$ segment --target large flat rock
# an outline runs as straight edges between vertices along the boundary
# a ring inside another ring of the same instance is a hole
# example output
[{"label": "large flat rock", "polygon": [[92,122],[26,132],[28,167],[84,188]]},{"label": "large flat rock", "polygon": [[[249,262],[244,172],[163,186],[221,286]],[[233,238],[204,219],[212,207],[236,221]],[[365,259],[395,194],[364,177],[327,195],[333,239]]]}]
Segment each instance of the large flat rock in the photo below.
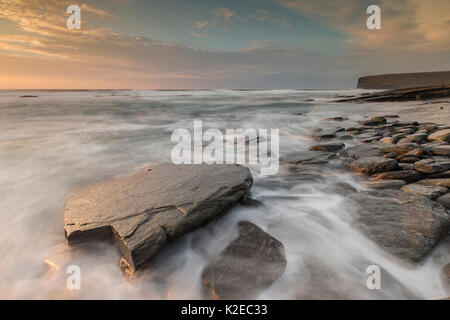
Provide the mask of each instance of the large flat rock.
[{"label": "large flat rock", "polygon": [[124,257],[121,263],[128,263],[128,269],[133,272],[159,252],[171,241],[193,231],[211,220],[226,209],[240,201],[247,193],[253,182],[252,176],[248,168],[238,165],[185,165],[161,164],[131,176],[121,177],[92,186],[71,195],[67,198],[64,216],[64,225],[66,237],[69,243],[97,238],[114,237],[118,242]]},{"label": "large flat rock", "polygon": [[445,208],[428,198],[397,190],[358,192],[348,198],[357,208],[358,215],[354,224],[381,247],[400,258],[411,261],[419,261],[433,248],[440,238],[446,235],[450,228],[450,217],[447,213]]},{"label": "large flat rock", "polygon": [[215,299],[254,299],[265,289],[283,274],[286,266],[285,251],[283,244],[265,232],[257,226],[247,221],[241,221],[238,225],[239,237],[233,241],[217,256],[206,266],[202,273],[202,282],[208,289],[211,295]]}]

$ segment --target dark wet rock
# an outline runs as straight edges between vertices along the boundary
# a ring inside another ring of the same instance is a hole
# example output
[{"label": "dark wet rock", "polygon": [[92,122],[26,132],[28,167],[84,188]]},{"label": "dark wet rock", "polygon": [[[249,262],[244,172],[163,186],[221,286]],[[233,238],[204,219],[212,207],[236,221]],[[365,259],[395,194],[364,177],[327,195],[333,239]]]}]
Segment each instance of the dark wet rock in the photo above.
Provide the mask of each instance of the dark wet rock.
[{"label": "dark wet rock", "polygon": [[450,142],[450,129],[445,129],[441,130],[434,132],[428,136],[428,140],[433,141],[439,141],[446,142]]},{"label": "dark wet rock", "polygon": [[385,115],[382,117],[387,118],[399,118],[399,115],[395,114],[391,114],[389,115]]},{"label": "dark wet rock", "polygon": [[370,145],[362,144],[360,145],[356,145],[352,147],[347,148],[340,153],[344,156],[346,156],[354,159],[358,159],[364,157],[371,157],[382,156],[383,154],[376,145]]},{"label": "dark wet rock", "polygon": [[202,282],[208,289],[211,295],[215,299],[255,299],[264,290],[268,287],[283,274],[286,266],[285,250],[283,244],[265,232],[257,226],[247,221],[241,221],[238,225],[239,237],[233,241],[216,257],[212,259],[204,269],[201,276]]},{"label": "dark wet rock", "polygon": [[442,172],[433,174],[427,174],[426,177],[428,179],[443,179],[450,178],[450,170]]},{"label": "dark wet rock", "polygon": [[406,185],[401,188],[402,191],[408,192],[428,198],[433,200],[447,192],[447,188],[425,183],[417,182],[418,183],[414,183]]},{"label": "dark wet rock", "polygon": [[419,157],[405,154],[397,157],[396,159],[398,162],[407,163],[414,163],[421,160],[421,158]]},{"label": "dark wet rock", "polygon": [[438,173],[446,171],[450,169],[450,159],[446,161],[445,160],[433,159],[424,159],[414,163],[414,168],[415,170],[420,172],[429,174],[434,173]]},{"label": "dark wet rock", "polygon": [[364,126],[378,126],[379,122],[372,120],[364,120],[366,121],[361,121],[360,124]]},{"label": "dark wet rock", "polygon": [[315,134],[314,134],[307,136],[311,139],[316,140],[326,140],[336,138],[336,133],[343,131],[341,130],[346,130],[343,128],[335,128],[331,129],[323,130]]},{"label": "dark wet rock", "polygon": [[420,183],[424,183],[431,184],[438,186],[450,188],[450,178],[442,178],[440,179],[424,179],[419,181]]},{"label": "dark wet rock", "polygon": [[326,143],[323,143],[314,145],[309,148],[309,150],[316,151],[320,151],[337,152],[341,150],[345,147],[345,144],[340,142],[330,142]]},{"label": "dark wet rock", "polygon": [[373,181],[367,181],[363,183],[364,186],[370,189],[400,189],[406,182],[402,180],[377,180]]},{"label": "dark wet rock", "polygon": [[446,156],[450,157],[450,145],[441,145],[439,146],[433,147],[429,149],[430,152],[435,155],[439,155]]},{"label": "dark wet rock", "polygon": [[243,206],[252,207],[261,207],[265,205],[262,202],[252,198],[248,197],[244,197],[240,204]]},{"label": "dark wet rock", "polygon": [[442,205],[447,209],[450,210],[450,193],[448,193],[446,194],[441,196],[436,199],[436,202]]},{"label": "dark wet rock", "polygon": [[393,171],[398,169],[398,163],[396,160],[382,157],[364,157],[366,158],[361,158],[353,162],[349,165],[350,170],[361,173],[370,174],[374,174],[389,171]]},{"label": "dark wet rock", "polygon": [[354,138],[350,135],[346,134],[342,135],[341,134],[338,138],[341,140],[351,140]]},{"label": "dark wet rock", "polygon": [[409,143],[405,144],[401,144],[382,146],[380,147],[380,151],[386,153],[391,153],[393,152],[399,154],[403,154],[415,149],[419,146],[418,145],[414,143]]},{"label": "dark wet rock", "polygon": [[64,216],[64,226],[66,237],[70,243],[98,238],[108,238],[114,236],[127,263],[132,271],[139,269],[142,265],[163,249],[168,243],[202,226],[233,205],[239,202],[246,195],[252,184],[252,176],[248,168],[238,165],[185,165],[161,164],[131,176],[117,178],[86,188],[67,197]]},{"label": "dark wet rock", "polygon": [[376,180],[382,180],[386,179],[393,180],[402,180],[408,183],[414,182],[420,180],[422,176],[421,174],[414,170],[401,170],[399,171],[392,171],[380,173],[376,175],[375,174],[372,178]]},{"label": "dark wet rock", "polygon": [[335,154],[330,152],[322,151],[301,151],[297,152],[291,153],[285,156],[281,157],[280,161],[283,163],[288,164],[322,164],[327,162],[332,159],[337,158]]},{"label": "dark wet rock", "polygon": [[414,165],[411,163],[399,163],[399,166],[401,170],[414,170]]},{"label": "dark wet rock", "polygon": [[33,95],[24,95],[20,96],[20,98],[36,98],[39,96]]},{"label": "dark wet rock", "polygon": [[333,118],[328,118],[325,120],[330,121],[342,121],[345,119],[342,117],[331,117]]},{"label": "dark wet rock", "polygon": [[357,207],[358,216],[354,222],[357,227],[370,238],[387,251],[403,259],[411,261],[420,261],[450,229],[450,216],[442,206],[427,198],[398,190],[379,190],[352,194],[349,198]]},{"label": "dark wet rock", "polygon": [[388,154],[384,154],[383,157],[388,158],[395,159],[399,156],[398,155],[397,153],[386,153]]}]

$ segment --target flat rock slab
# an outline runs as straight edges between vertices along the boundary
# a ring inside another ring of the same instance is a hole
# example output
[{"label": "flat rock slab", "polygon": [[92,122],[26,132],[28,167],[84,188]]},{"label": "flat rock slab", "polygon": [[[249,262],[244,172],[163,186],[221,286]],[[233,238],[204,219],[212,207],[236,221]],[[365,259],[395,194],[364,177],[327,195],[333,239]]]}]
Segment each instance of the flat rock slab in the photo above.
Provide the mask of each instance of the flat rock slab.
[{"label": "flat rock slab", "polygon": [[414,143],[405,143],[403,144],[396,144],[392,145],[384,146],[380,148],[380,151],[386,153],[392,153],[403,154],[415,149],[419,146],[418,145]]},{"label": "flat rock slab", "polygon": [[241,221],[238,225],[239,237],[233,241],[216,257],[204,268],[201,276],[202,282],[208,289],[211,295],[215,299],[254,299],[265,289],[283,274],[286,266],[285,251],[284,247],[281,242],[274,238],[252,223],[245,221]]},{"label": "flat rock slab", "polygon": [[310,150],[317,151],[337,152],[341,150],[345,147],[345,144],[344,143],[336,142],[330,142],[326,143],[323,143],[314,145],[309,148]]},{"label": "flat rock slab", "polygon": [[418,181],[421,183],[433,184],[434,185],[443,187],[450,188],[450,178],[443,178],[441,179],[425,179]]},{"label": "flat rock slab", "polygon": [[427,198],[398,190],[381,190],[356,193],[349,196],[349,201],[356,205],[358,216],[353,224],[381,247],[387,251],[403,259],[410,261],[419,261],[433,248],[440,238],[446,235],[450,228],[450,217],[442,206]]},{"label": "flat rock slab", "polygon": [[377,146],[371,145],[367,145],[363,144],[347,148],[342,152],[343,155],[354,159],[358,159],[364,157],[382,156],[383,154],[379,149]]},{"label": "flat rock slab", "polygon": [[417,171],[424,173],[430,174],[434,173],[438,173],[446,171],[450,169],[450,159],[448,160],[432,159],[424,159],[414,163],[414,169]]},{"label": "flat rock slab", "polygon": [[450,142],[450,129],[442,129],[444,130],[439,130],[433,133],[428,136],[428,140],[433,141],[437,141]]},{"label": "flat rock slab", "polygon": [[378,181],[367,181],[363,183],[364,186],[370,189],[400,189],[405,183],[405,181],[401,180],[380,180]]},{"label": "flat rock slab", "polygon": [[326,163],[333,158],[337,158],[335,154],[331,152],[321,151],[299,151],[301,152],[296,152],[288,154],[280,159],[283,163],[292,164],[321,164]]},{"label": "flat rock slab", "polygon": [[361,158],[349,164],[350,170],[361,173],[370,174],[375,174],[388,171],[393,171],[398,169],[398,163],[396,160],[382,157],[364,157],[366,158]]},{"label": "flat rock slab", "polygon": [[167,163],[154,166],[150,169],[130,176],[118,178],[89,187],[69,196],[66,202],[64,217],[64,227],[67,240],[71,243],[96,238],[114,237],[118,242],[125,260],[132,271],[136,270],[160,251],[171,241],[204,225],[226,209],[240,201],[247,193],[253,182],[252,176],[248,168],[238,165],[176,165]]},{"label": "flat rock slab", "polygon": [[402,180],[408,183],[414,182],[419,180],[422,176],[420,173],[414,170],[401,170],[397,171],[392,171],[380,173],[372,177],[373,179],[380,180],[385,179]]},{"label": "flat rock slab", "polygon": [[447,188],[438,186],[432,184],[420,183],[411,183],[413,184],[409,184],[402,187],[401,190],[425,197],[433,200],[447,192]]},{"label": "flat rock slab", "polygon": [[450,210],[450,193],[448,193],[446,194],[441,196],[436,199],[436,202],[442,205],[447,209]]},{"label": "flat rock slab", "polygon": [[429,148],[429,150],[432,154],[446,156],[450,156],[450,145],[441,145],[435,147]]}]

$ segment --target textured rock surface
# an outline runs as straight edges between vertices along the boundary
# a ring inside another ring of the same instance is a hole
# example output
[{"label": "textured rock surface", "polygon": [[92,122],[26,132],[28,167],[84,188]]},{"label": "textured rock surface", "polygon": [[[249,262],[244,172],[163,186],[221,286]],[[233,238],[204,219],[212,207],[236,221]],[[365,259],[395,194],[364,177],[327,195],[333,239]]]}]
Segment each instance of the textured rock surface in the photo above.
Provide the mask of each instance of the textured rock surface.
[{"label": "textured rock surface", "polygon": [[448,193],[446,194],[441,196],[436,199],[436,202],[442,205],[446,208],[450,210],[450,193]]},{"label": "textured rock surface", "polygon": [[433,133],[428,136],[428,140],[433,141],[437,141],[450,142],[450,129],[442,129],[444,130],[440,130]]},{"label": "textured rock surface", "polygon": [[450,158],[449,160],[429,159],[424,159],[414,163],[414,168],[415,170],[420,172],[429,174],[434,173],[438,173],[446,171],[450,169]]},{"label": "textured rock surface", "polygon": [[401,180],[380,180],[378,181],[368,181],[363,183],[364,186],[370,189],[400,189],[405,183],[405,181]]},{"label": "textured rock surface", "polygon": [[310,150],[317,151],[321,151],[336,152],[344,148],[345,146],[345,144],[344,143],[336,142],[330,142],[328,143],[323,143],[314,145],[310,147]]},{"label": "textured rock surface", "polygon": [[400,189],[403,190],[403,191],[426,197],[433,200],[441,195],[445,194],[447,192],[447,188],[438,186],[432,184],[420,183],[413,183],[404,186]]},{"label": "textured rock surface", "polygon": [[424,183],[431,184],[438,186],[450,188],[450,178],[443,178],[441,179],[424,179],[419,181],[420,183]]},{"label": "textured rock surface", "polygon": [[238,202],[246,195],[253,181],[250,171],[245,167],[238,165],[184,165],[162,164],[136,174],[107,181],[85,189],[69,196],[66,202],[64,217],[64,225],[66,237],[70,243],[96,238],[114,237],[118,243],[129,268],[134,271],[160,251],[171,241],[205,224],[229,207]]},{"label": "textured rock surface", "polygon": [[442,146],[438,146],[429,148],[429,150],[432,154],[446,156],[450,156],[450,145],[440,145]]},{"label": "textured rock surface", "polygon": [[280,159],[283,162],[289,164],[319,164],[326,163],[330,160],[337,157],[334,153],[323,151],[301,151],[299,152],[291,153],[284,156]]},{"label": "textured rock surface", "polygon": [[396,160],[382,157],[364,157],[366,158],[361,158],[351,163],[349,167],[352,171],[357,172],[369,174],[374,174],[388,171],[392,171],[398,169],[398,163]]},{"label": "textured rock surface", "polygon": [[371,145],[362,144],[347,148],[346,149],[342,151],[342,155],[355,159],[358,159],[363,157],[367,157],[382,156],[383,154],[379,149],[377,146]]},{"label": "textured rock surface", "polygon": [[212,260],[205,268],[202,273],[202,282],[208,289],[211,295],[215,299],[249,299],[256,298],[262,291],[268,287],[283,274],[286,266],[285,251],[283,245],[277,240],[252,223],[245,221],[241,221],[238,225],[239,237],[230,243],[223,252]]},{"label": "textured rock surface", "polygon": [[409,183],[414,182],[420,179],[421,178],[421,174],[414,170],[401,170],[399,171],[394,171],[384,172],[373,176],[372,178],[377,180],[380,179],[385,179],[402,180]]},{"label": "textured rock surface", "polygon": [[379,245],[387,251],[403,259],[411,261],[419,261],[431,250],[439,239],[447,234],[450,228],[450,217],[442,206],[426,198],[412,194],[397,190],[375,191],[363,192],[352,194],[348,200],[357,205],[358,218],[354,221],[355,225]]}]

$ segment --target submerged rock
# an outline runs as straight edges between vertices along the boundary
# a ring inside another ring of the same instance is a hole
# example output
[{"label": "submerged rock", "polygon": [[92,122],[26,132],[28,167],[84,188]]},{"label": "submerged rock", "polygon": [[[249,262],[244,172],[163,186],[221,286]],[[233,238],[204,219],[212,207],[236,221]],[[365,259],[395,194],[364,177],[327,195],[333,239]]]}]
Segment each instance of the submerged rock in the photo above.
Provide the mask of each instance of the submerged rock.
[{"label": "submerged rock", "polygon": [[427,198],[397,190],[381,190],[356,193],[350,196],[348,200],[357,205],[358,218],[353,222],[358,228],[381,247],[387,251],[403,259],[411,261],[419,261],[433,248],[440,238],[446,235],[450,228],[450,217],[442,206]]},{"label": "submerged rock", "polygon": [[282,163],[291,164],[319,164],[326,163],[333,158],[337,158],[335,154],[330,152],[322,151],[301,151],[299,152],[295,152],[288,154],[280,159]]},{"label": "submerged rock", "polygon": [[254,299],[265,289],[269,286],[283,274],[286,266],[285,251],[282,243],[265,232],[257,226],[247,221],[241,221],[238,225],[239,237],[233,241],[216,257],[203,269],[201,277],[202,282],[208,289],[211,295],[215,299]]},{"label": "submerged rock", "polygon": [[370,189],[400,189],[405,183],[405,181],[401,180],[380,180],[378,181],[368,181],[363,183],[364,186]]},{"label": "submerged rock", "polygon": [[310,147],[310,150],[315,151],[321,151],[336,152],[344,148],[345,146],[345,144],[344,143],[336,142],[329,142],[327,143],[323,143],[314,145]]},{"label": "submerged rock", "polygon": [[352,171],[357,172],[369,174],[374,174],[388,171],[392,171],[398,169],[398,163],[396,160],[382,157],[364,157],[366,158],[361,158],[351,163],[349,167]]},{"label": "submerged rock", "polygon": [[252,185],[253,179],[248,168],[238,165],[185,165],[161,164],[131,176],[121,177],[94,185],[69,196],[66,202],[64,217],[64,227],[67,240],[71,243],[92,239],[114,236],[131,271],[136,270],[160,251],[170,242],[202,226],[231,206],[242,200]]}]

